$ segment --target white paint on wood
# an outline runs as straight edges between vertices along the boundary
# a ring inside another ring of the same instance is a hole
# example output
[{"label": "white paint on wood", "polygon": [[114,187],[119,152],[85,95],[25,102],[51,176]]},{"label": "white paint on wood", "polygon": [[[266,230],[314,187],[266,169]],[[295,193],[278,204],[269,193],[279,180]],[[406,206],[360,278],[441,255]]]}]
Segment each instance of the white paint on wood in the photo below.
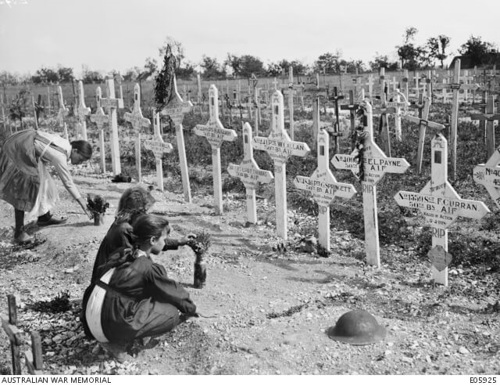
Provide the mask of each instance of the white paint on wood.
[{"label": "white paint on wood", "polygon": [[98,128],[99,132],[100,160],[101,172],[104,173],[106,172],[105,152],[105,148],[104,131],[103,129],[105,124],[109,123],[109,117],[105,114],[103,109],[101,105],[102,95],[101,87],[97,87],[96,92],[96,100],[97,108],[95,114],[90,115],[90,120],[96,124]]}]

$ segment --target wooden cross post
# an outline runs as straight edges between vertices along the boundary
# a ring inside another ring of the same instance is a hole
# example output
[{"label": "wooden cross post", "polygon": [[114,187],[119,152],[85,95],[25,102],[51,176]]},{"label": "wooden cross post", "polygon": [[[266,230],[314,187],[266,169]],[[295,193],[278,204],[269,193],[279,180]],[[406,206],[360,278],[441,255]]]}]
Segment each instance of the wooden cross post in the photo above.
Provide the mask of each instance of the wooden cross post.
[{"label": "wooden cross post", "polygon": [[306,143],[300,142],[292,141],[285,130],[284,123],[284,105],[283,96],[280,91],[275,91],[272,95],[271,105],[272,109],[271,132],[269,137],[253,137],[254,149],[266,151],[274,161],[275,189],[276,211],[276,223],[278,236],[285,240],[287,239],[287,207],[286,184],[286,163],[291,155],[303,157],[309,153],[310,149]]},{"label": "wooden cross post", "polygon": [[85,105],[84,92],[83,82],[80,80],[78,83],[78,87],[79,91],[78,95],[78,106],[76,110],[78,119],[77,128],[77,138],[87,141],[87,131],[86,120],[85,116],[91,114],[91,109]]},{"label": "wooden cross post", "polygon": [[233,141],[236,139],[237,135],[235,131],[230,129],[225,129],[219,119],[219,114],[217,101],[218,99],[218,89],[212,84],[209,89],[209,111],[210,117],[208,123],[205,125],[196,125],[193,132],[197,135],[206,137],[211,146],[212,150],[213,179],[214,193],[214,204],[217,215],[223,215],[222,185],[220,147],[224,141]]},{"label": "wooden cross post", "polygon": [[465,85],[460,82],[460,76],[461,60],[457,59],[455,62],[454,67],[453,83],[449,84],[445,84],[439,85],[439,89],[444,86],[444,87],[449,88],[453,91],[453,96],[450,127],[451,129],[450,135],[451,157],[452,157],[451,162],[452,167],[451,172],[451,179],[454,180],[456,179],[456,168],[457,146],[458,117],[459,103],[459,89],[476,89],[480,87],[476,84]]},{"label": "wooden cross post", "polygon": [[330,249],[330,205],[337,196],[345,199],[349,199],[357,192],[352,184],[338,183],[330,169],[329,164],[330,160],[329,153],[329,135],[323,128],[318,135],[317,143],[318,165],[316,169],[310,177],[298,176],[294,179],[294,184],[296,188],[307,191],[310,191],[319,208],[318,228],[319,238],[319,244],[329,251]]},{"label": "wooden cross post", "polygon": [[288,88],[283,89],[282,92],[284,96],[286,95],[288,99],[289,122],[289,128],[290,136],[291,140],[294,140],[294,96],[296,92],[294,88],[293,69],[292,65],[289,68],[289,79]]},{"label": "wooden cross post", "polygon": [[249,123],[245,123],[243,127],[243,135],[244,157],[241,164],[237,165],[230,163],[228,167],[228,173],[232,176],[240,179],[243,183],[246,189],[247,215],[248,222],[255,224],[257,221],[256,194],[256,189],[259,183],[270,183],[274,177],[270,171],[262,170],[259,168],[253,157],[253,138],[252,129]]},{"label": "wooden cross post", "polygon": [[407,101],[409,100],[409,76],[408,71],[409,70],[405,69],[403,75],[401,82],[402,82],[402,91]]},{"label": "wooden cross post", "polygon": [[189,203],[191,202],[191,194],[188,167],[185,146],[183,128],[182,124],[185,114],[189,112],[193,109],[193,104],[188,101],[184,101],[179,94],[177,90],[177,84],[175,76],[174,79],[174,92],[171,100],[165,108],[159,114],[169,116],[175,126],[178,151],[179,155],[181,174],[185,201]]},{"label": "wooden cross post", "polygon": [[414,75],[415,89],[415,98],[418,99],[419,99],[420,93],[420,79],[421,79],[418,72],[416,70]]},{"label": "wooden cross post", "polygon": [[350,116],[350,122],[351,128],[350,126],[351,147],[351,151],[353,151],[355,146],[356,116],[356,112],[359,107],[359,104],[354,103],[354,94],[353,90],[349,90],[349,104],[347,105],[341,105],[340,108],[342,110],[349,110]]},{"label": "wooden cross post", "polygon": [[481,184],[485,187],[498,208],[500,208],[500,147],[495,150],[495,151],[488,160],[485,164],[481,164],[475,167],[473,171],[473,177],[475,182]]},{"label": "wooden cross post", "polygon": [[485,126],[486,133],[486,137],[487,157],[488,159],[492,156],[495,151],[495,132],[494,121],[500,121],[500,114],[496,110],[494,102],[494,95],[488,95],[487,100],[485,114],[471,114],[471,119],[474,120],[486,121],[486,128]]},{"label": "wooden cross post", "polygon": [[422,214],[426,222],[432,229],[432,249],[429,255],[432,259],[432,274],[436,283],[448,286],[448,265],[452,258],[447,252],[448,248],[448,227],[455,221],[458,216],[480,219],[490,211],[482,202],[471,200],[461,199],[457,193],[448,181],[448,151],[447,140],[439,132],[431,142],[432,154],[431,179],[419,193],[404,191],[399,191],[395,196],[395,200],[400,206],[418,209]]},{"label": "wooden cross post", "polygon": [[334,103],[334,107],[335,115],[336,119],[333,126],[333,133],[332,135],[334,139],[334,151],[333,155],[339,153],[340,151],[339,136],[341,135],[340,131],[339,122],[339,100],[343,100],[345,96],[341,95],[338,95],[338,92],[337,87],[333,87],[333,95],[329,96],[328,99]]},{"label": "wooden cross post", "polygon": [[390,157],[391,155],[391,146],[390,133],[388,123],[388,113],[395,113],[396,109],[393,107],[389,107],[387,103],[387,85],[385,79],[385,68],[380,68],[380,97],[381,103],[379,107],[373,112],[380,114],[379,121],[379,133],[383,148],[385,153]]},{"label": "wooden cross post", "polygon": [[154,128],[154,134],[152,139],[146,140],[144,142],[144,147],[147,149],[152,151],[155,157],[156,164],[157,178],[157,185],[160,191],[164,191],[163,174],[163,168],[162,159],[164,153],[170,153],[173,149],[172,144],[164,142],[161,134],[160,125],[160,114],[158,113],[154,115],[154,120],[153,124]]},{"label": "wooden cross post", "polygon": [[417,169],[417,173],[421,175],[422,169],[422,164],[424,147],[426,131],[427,127],[433,128],[439,130],[445,129],[445,126],[441,124],[429,121],[429,114],[431,102],[430,98],[426,95],[423,95],[423,108],[421,112],[419,118],[413,116],[407,115],[404,116],[404,119],[416,124],[419,124],[419,139],[418,146],[416,163]]},{"label": "wooden cross post", "polygon": [[64,126],[64,118],[69,114],[69,110],[66,107],[64,103],[63,94],[61,86],[57,87],[59,106],[57,118],[57,119],[61,128],[65,127]]},{"label": "wooden cross post", "polygon": [[312,95],[313,117],[313,139],[316,140],[318,136],[319,132],[320,116],[320,110],[319,105],[320,101],[320,97],[325,99],[328,97],[327,88],[319,86],[319,76],[320,75],[316,74],[316,82],[311,85],[304,86],[303,93],[306,95]]},{"label": "wooden cross post", "polygon": [[101,106],[108,109],[109,122],[109,126],[111,130],[110,140],[112,167],[114,175],[121,174],[120,149],[119,146],[118,125],[117,120],[117,108],[123,108],[123,99],[119,98],[115,98],[115,94],[114,79],[109,77],[106,81],[106,92],[107,98],[101,98]]},{"label": "wooden cross post", "polygon": [[96,124],[98,128],[99,132],[99,140],[101,168],[101,172],[104,173],[106,172],[105,147],[104,132],[103,128],[105,123],[109,123],[109,117],[105,114],[101,104],[102,97],[101,88],[97,86],[96,93],[96,98],[97,108],[95,114],[90,115],[90,120]]},{"label": "wooden cross post", "polygon": [[[393,107],[395,112],[394,114],[395,120],[395,136],[397,141],[401,142],[402,140],[401,118],[406,114],[409,104],[403,93],[401,93],[399,89],[395,89],[395,101],[386,102],[387,107]],[[404,108],[405,114],[402,114],[401,109]],[[403,100],[402,102],[401,97]]]},{"label": "wooden cross post", "polygon": [[374,81],[373,76],[371,73],[368,77],[367,83],[364,84],[368,86],[368,98],[371,100],[369,101],[373,101],[373,89]]},{"label": "wooden cross post", "polygon": [[337,168],[351,170],[355,176],[361,180],[363,196],[363,205],[365,232],[365,245],[367,260],[368,264],[380,267],[380,253],[377,211],[377,184],[386,173],[404,173],[409,166],[408,162],[402,158],[395,158],[387,157],[374,141],[373,132],[372,107],[368,101],[364,101],[363,105],[365,110],[364,142],[361,154],[357,148],[349,155],[336,154],[332,159],[332,164]]},{"label": "wooden cross post", "polygon": [[143,116],[140,104],[141,100],[140,95],[141,95],[140,88],[139,84],[136,83],[134,87],[134,104],[132,113],[126,112],[124,115],[124,119],[129,122],[130,122],[135,132],[136,136],[135,148],[136,168],[138,175],[138,183],[141,183],[142,179],[141,162],[141,127],[151,127],[151,121]]}]

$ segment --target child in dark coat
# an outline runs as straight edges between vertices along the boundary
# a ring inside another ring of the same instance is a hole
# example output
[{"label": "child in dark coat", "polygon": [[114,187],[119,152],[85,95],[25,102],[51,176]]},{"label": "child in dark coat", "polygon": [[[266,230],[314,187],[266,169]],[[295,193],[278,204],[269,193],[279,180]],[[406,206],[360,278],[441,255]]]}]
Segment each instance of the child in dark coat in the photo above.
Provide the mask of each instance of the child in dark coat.
[{"label": "child in dark coat", "polygon": [[123,248],[113,254],[99,270],[99,278],[92,283],[87,290],[90,294],[84,298],[82,305],[83,309],[82,319],[86,332],[102,344],[119,361],[124,361],[126,348],[134,339],[159,335],[170,331],[187,318],[197,316],[196,307],[183,287],[176,282],[168,278],[165,268],[161,265],[153,262],[149,255],[157,255],[164,249],[170,229],[168,219],[155,215],[145,214],[134,220],[133,228],[134,248]]}]

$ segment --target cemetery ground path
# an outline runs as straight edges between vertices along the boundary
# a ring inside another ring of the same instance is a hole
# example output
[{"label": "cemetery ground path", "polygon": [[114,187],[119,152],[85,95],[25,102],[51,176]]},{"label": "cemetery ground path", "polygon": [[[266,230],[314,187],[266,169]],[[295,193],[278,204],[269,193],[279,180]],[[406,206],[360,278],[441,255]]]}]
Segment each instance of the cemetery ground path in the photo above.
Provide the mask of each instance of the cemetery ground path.
[{"label": "cemetery ground path", "polygon": [[[187,246],[153,258],[165,265],[170,276],[185,285],[201,313],[216,318],[197,318],[181,325],[171,333],[152,340],[145,346],[135,343],[132,349],[133,360],[119,365],[93,341],[85,341],[78,317],[81,296],[88,283],[97,249],[112,221],[120,194],[132,184],[117,184],[89,175],[74,178],[82,193],[99,193],[112,204],[103,226],[95,226],[84,217],[78,206],[60,185],[61,203],[55,213],[69,216],[65,225],[36,229],[37,239],[46,241],[29,250],[12,248],[13,208],[0,200],[0,310],[5,315],[7,305],[6,294],[16,294],[18,303],[18,326],[24,331],[38,330],[41,334],[46,373],[57,374],[417,374],[497,374],[500,366],[500,329],[498,314],[498,275],[473,275],[459,269],[452,271],[453,281],[449,288],[432,285],[427,261],[418,260],[413,251],[390,246],[383,248],[381,270],[367,266],[362,259],[363,240],[332,228],[332,256],[326,258],[296,250],[301,226],[309,219],[292,212],[289,216],[290,240],[285,251],[276,251],[278,240],[274,223],[274,202],[258,201],[260,224],[245,226],[246,211],[244,196],[226,196],[223,216],[215,216],[211,193],[193,195],[193,203],[184,203],[182,193],[154,191],[157,200],[152,212],[166,214],[172,222],[174,238],[202,230],[212,235],[212,245],[207,257],[207,284],[201,289],[192,288],[194,253]],[[365,346],[346,345],[329,339],[325,332],[344,312],[360,308],[367,310],[387,329],[388,337],[381,343]],[[35,302],[52,300],[64,292],[69,292],[69,308],[63,313],[43,313],[32,308]],[[0,373],[9,373],[10,357],[6,335],[0,341]]]}]

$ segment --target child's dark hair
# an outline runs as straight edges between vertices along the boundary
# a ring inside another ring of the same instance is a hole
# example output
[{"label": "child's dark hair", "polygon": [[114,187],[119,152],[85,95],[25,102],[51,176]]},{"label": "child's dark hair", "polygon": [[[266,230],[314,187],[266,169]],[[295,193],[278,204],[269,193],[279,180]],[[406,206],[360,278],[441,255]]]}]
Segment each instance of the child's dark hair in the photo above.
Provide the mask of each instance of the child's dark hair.
[{"label": "child's dark hair", "polygon": [[133,231],[135,239],[135,243],[137,246],[147,241],[152,237],[160,237],[165,228],[169,234],[170,228],[168,219],[164,217],[158,215],[150,214],[145,214],[140,216],[134,221],[133,226]]},{"label": "child's dark hair", "polygon": [[152,207],[155,202],[155,200],[145,188],[138,186],[127,189],[127,190],[123,193],[119,201],[117,212],[117,222],[133,222],[137,216],[144,214]]},{"label": "child's dark hair", "polygon": [[87,160],[89,160],[92,156],[92,147],[90,143],[84,140],[75,140],[77,141],[72,141],[71,144],[72,148],[77,150],[79,154],[85,158]]}]

